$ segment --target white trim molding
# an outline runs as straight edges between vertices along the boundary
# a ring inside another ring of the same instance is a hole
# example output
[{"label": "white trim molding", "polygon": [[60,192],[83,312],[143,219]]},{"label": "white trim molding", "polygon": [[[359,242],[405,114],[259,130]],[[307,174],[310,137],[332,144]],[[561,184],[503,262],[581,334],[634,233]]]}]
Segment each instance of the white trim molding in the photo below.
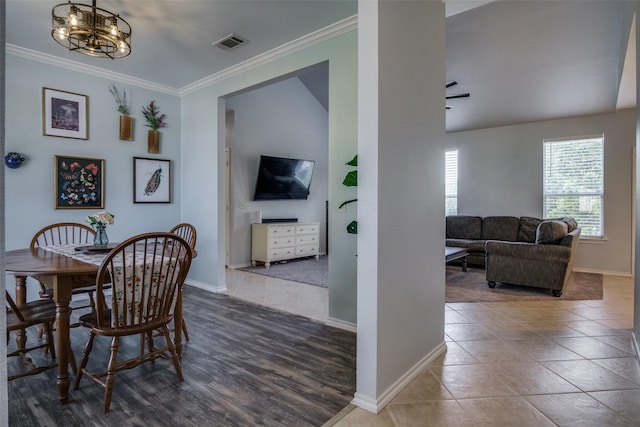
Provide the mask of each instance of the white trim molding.
[{"label": "white trim molding", "polygon": [[6,53],[15,56],[71,70],[75,72],[82,73],[130,84],[139,87],[175,96],[179,96],[178,90],[174,88],[112,71],[108,71],[102,68],[80,63],[75,61],[60,58],[52,55],[10,44],[6,44]]},{"label": "white trim molding", "polygon": [[191,286],[200,289],[214,293],[219,293],[226,292],[227,288],[225,284],[216,286],[217,285],[210,284],[189,279],[185,279],[185,285]]},{"label": "white trim molding", "polygon": [[365,396],[355,393],[354,398],[351,403],[363,409],[377,414],[399,393],[428,366],[439,356],[446,352],[446,343],[444,341],[425,356],[385,391],[377,399],[369,396]]},{"label": "white trim molding", "polygon": [[356,29],[358,21],[357,14],[319,30],[284,44],[276,48],[258,55],[240,63],[190,84],[183,87],[179,90],[181,96],[187,95],[236,75],[237,75],[298,51],[305,49],[311,46]]},{"label": "white trim molding", "polygon": [[328,326],[333,327],[347,331],[355,333],[357,333],[357,324],[351,322],[347,322],[342,320],[330,317],[328,317],[326,323],[324,323]]}]

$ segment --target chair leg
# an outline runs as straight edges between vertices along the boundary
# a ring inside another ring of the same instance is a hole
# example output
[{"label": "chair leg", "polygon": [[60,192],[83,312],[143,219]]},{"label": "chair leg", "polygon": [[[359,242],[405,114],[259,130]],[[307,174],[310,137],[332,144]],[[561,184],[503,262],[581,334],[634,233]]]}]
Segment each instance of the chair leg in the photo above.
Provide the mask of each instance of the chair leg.
[{"label": "chair leg", "polygon": [[89,339],[84,349],[82,358],[75,377],[74,389],[78,389],[83,374],[87,364],[89,357],[90,352],[91,354],[94,339],[96,335],[91,331]]},{"label": "chair leg", "polygon": [[189,336],[185,320],[183,318],[182,323],[182,330],[186,341],[189,341]]},{"label": "chair leg", "polygon": [[90,306],[91,312],[95,312],[96,311],[95,300],[94,302],[93,292],[87,292],[90,302]]},{"label": "chair leg", "polygon": [[176,351],[175,347],[171,338],[169,329],[165,324],[162,328],[167,344],[167,346],[172,357],[171,358],[179,380],[181,382],[185,381],[182,372],[180,359]]},{"label": "chair leg", "polygon": [[115,380],[115,374],[117,367],[117,354],[119,346],[119,337],[115,335],[112,339],[111,348],[111,353],[108,365],[107,372],[107,376],[105,382],[104,406],[103,411],[104,413],[108,412],[110,406],[113,388]]},{"label": "chair leg", "polygon": [[153,331],[148,331],[146,334],[147,344],[149,353],[152,353],[154,350],[155,352],[155,347],[153,339]]},{"label": "chair leg", "polygon": [[46,323],[41,325],[44,329],[46,333],[46,339],[48,352],[49,352],[52,359],[56,359],[55,346],[55,344],[53,334],[53,329],[51,323]]}]

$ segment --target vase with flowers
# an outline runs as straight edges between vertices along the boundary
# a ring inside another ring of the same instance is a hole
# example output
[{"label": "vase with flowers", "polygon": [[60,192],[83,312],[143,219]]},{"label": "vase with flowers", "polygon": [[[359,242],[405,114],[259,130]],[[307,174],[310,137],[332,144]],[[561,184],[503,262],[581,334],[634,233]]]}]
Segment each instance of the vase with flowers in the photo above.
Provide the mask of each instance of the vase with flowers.
[{"label": "vase with flowers", "polygon": [[148,133],[148,153],[159,153],[159,128],[167,126],[165,122],[166,114],[161,114],[154,100],[147,106],[142,106],[142,112],[144,117],[147,122],[146,126],[151,128]]},{"label": "vase with flowers", "polygon": [[106,212],[98,212],[98,213],[87,216],[86,220],[87,224],[88,222],[96,232],[94,239],[94,247],[105,247],[108,245],[109,241],[106,231],[106,226],[114,223],[114,215],[110,213]]}]

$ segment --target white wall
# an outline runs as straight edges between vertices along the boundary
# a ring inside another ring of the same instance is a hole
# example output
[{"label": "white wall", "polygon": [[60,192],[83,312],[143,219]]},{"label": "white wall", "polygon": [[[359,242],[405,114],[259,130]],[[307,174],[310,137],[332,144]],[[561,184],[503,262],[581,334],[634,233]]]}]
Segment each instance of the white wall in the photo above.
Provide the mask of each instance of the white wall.
[{"label": "white wall", "polygon": [[[234,112],[233,138],[230,145],[231,161],[231,209],[232,225],[230,244],[230,266],[245,266],[251,263],[251,225],[254,211],[262,211],[262,218],[298,218],[299,222],[320,222],[320,253],[326,252],[325,225],[325,206],[328,199],[328,113],[296,76],[288,79],[228,98],[225,107]],[[307,200],[281,200],[253,201],[253,194],[255,189],[259,159],[262,154],[272,156],[294,158],[315,161],[309,196]]]},{"label": "white wall", "polygon": [[569,118],[469,131],[449,133],[446,137],[447,149],[458,149],[458,213],[483,216],[496,215],[530,216],[543,217],[543,140],[605,133],[604,169],[604,241],[581,240],[574,266],[576,270],[631,275],[632,269],[632,193],[633,173],[632,169],[633,147],[635,143],[635,110],[625,110],[615,113]]},{"label": "white wall", "polygon": [[[87,215],[103,209],[54,209],[54,154],[105,159],[105,210],[115,214],[115,224],[106,229],[111,241],[117,242],[138,233],[168,229],[179,222],[181,197],[180,186],[181,165],[180,152],[180,101],[178,97],[64,68],[12,55],[6,55],[6,151],[18,151],[28,159],[21,168],[5,170],[6,211],[5,216],[6,235],[5,240],[7,250],[28,247],[33,234],[42,227],[51,223],[65,221],[84,222]],[[42,87],[88,95],[88,122],[89,140],[84,140],[44,136],[42,130]],[[133,204],[133,157],[172,159],[172,175],[173,201],[169,204]],[[147,129],[140,106],[156,100],[161,112],[166,114],[168,127],[161,129],[161,154],[147,154]],[[135,122],[134,141],[119,141],[119,114],[114,100],[108,89],[112,81],[120,89],[126,88]]]}]

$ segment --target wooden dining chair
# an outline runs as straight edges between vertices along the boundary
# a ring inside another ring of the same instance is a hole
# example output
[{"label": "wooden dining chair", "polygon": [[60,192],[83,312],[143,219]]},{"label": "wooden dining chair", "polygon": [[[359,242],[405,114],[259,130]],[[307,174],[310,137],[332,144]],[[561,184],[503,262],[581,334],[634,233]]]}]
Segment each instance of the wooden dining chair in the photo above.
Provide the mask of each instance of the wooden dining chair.
[{"label": "wooden dining chair", "polygon": [[[81,325],[91,330],[75,380],[75,389],[77,389],[84,374],[105,388],[103,412],[109,411],[116,372],[133,368],[145,362],[152,361],[160,357],[168,358],[172,362],[180,382],[184,381],[179,358],[170,335],[168,324],[173,320],[176,304],[179,299],[183,284],[191,264],[192,252],[186,241],[180,237],[168,232],[144,233],[128,239],[115,247],[102,262],[96,280],[96,311],[80,317]],[[96,335],[111,337],[111,354],[106,372],[96,374],[88,371],[87,365]],[[148,349],[138,356],[122,361],[118,361],[118,353],[120,337],[139,334],[147,336]],[[159,327],[162,331],[166,345],[156,349],[152,332]],[[105,309],[104,283],[111,283],[112,287],[110,309]]]},{"label": "wooden dining chair", "polygon": [[[177,235],[183,238],[189,245],[195,252],[195,248],[197,237],[196,227],[191,224],[187,223],[180,223],[171,228],[169,232]],[[189,341],[189,336],[187,327],[186,323],[183,318],[182,326],[182,330],[186,341]]]},{"label": "wooden dining chair", "polygon": [[[36,232],[31,241],[30,248],[48,246],[74,244],[93,244],[93,239],[95,235],[95,231],[90,227],[80,223],[66,222],[50,224]],[[83,294],[87,294],[90,302],[86,305],[76,306],[75,309],[88,308],[95,311],[95,303],[94,299],[95,283],[87,283],[87,286],[77,287],[72,290],[72,295]],[[52,288],[47,287],[44,283],[40,282],[40,298],[53,299],[53,292]]]},{"label": "wooden dining chair", "polygon": [[[42,324],[46,334],[46,338],[45,342],[31,347],[23,347],[7,353],[7,357],[20,357],[25,365],[29,366],[30,368],[19,373],[7,376],[9,381],[22,377],[30,375],[34,375],[49,369],[57,367],[57,363],[55,363],[55,347],[53,335],[53,325],[56,315],[56,307],[54,302],[49,299],[43,299],[32,301],[20,306],[17,305],[9,293],[6,290],[6,315],[7,345],[9,342],[11,331],[23,330],[31,326]],[[54,363],[46,365],[35,366],[32,361],[26,354],[39,348],[47,348],[50,356]]]}]

